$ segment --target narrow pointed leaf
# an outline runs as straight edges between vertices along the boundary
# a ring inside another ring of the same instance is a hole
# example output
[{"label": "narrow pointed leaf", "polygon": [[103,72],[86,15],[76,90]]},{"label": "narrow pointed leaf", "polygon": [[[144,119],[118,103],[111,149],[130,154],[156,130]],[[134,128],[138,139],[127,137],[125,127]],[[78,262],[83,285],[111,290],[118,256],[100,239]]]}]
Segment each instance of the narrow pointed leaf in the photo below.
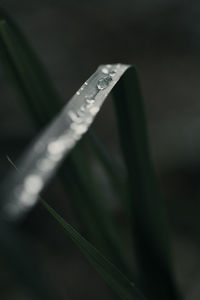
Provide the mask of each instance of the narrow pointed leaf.
[{"label": "narrow pointed leaf", "polygon": [[18,27],[1,6],[0,8],[0,54],[2,58],[2,61],[10,72],[11,75],[14,79],[15,84],[19,91],[23,96],[24,104],[35,117],[37,117],[37,122],[42,126],[46,124],[46,119],[50,121],[61,108],[61,102],[60,98],[51,82],[51,81],[44,67],[41,63],[34,51],[25,38],[23,34]]},{"label": "narrow pointed leaf", "polygon": [[[9,194],[7,199],[5,199],[2,210],[2,214],[10,220],[16,220],[21,218],[25,212],[30,210],[36,202],[38,195],[53,175],[65,157],[81,137],[87,130],[101,106],[106,97],[104,90],[98,89],[97,85],[102,79],[101,66],[97,71],[88,81],[83,92],[83,96],[75,95],[52,124],[48,127],[30,147],[30,149],[19,164],[22,171],[19,175],[14,175],[13,178],[9,178],[5,184],[5,189],[4,194]],[[77,174],[80,178],[77,184],[84,189],[85,199],[89,204],[87,212],[93,220],[92,224],[88,224],[88,228],[94,224],[98,225],[98,231],[101,232],[101,240],[95,238],[97,244],[103,252],[115,262],[126,274],[130,274],[129,268],[122,250],[122,247],[118,241],[118,237],[109,219],[104,212],[103,206],[95,206],[93,203],[97,196],[86,188],[87,184],[85,181],[83,172],[81,175],[81,169],[76,165]],[[116,67],[118,71],[114,80],[108,75],[109,81],[107,89],[109,92],[116,82],[127,68],[127,66],[119,65],[115,65],[110,69],[111,73]],[[89,101],[85,98],[87,94],[93,94],[95,99],[95,103]],[[77,156],[74,156],[73,168],[75,168]],[[80,110],[83,106],[85,110],[84,113]],[[82,116],[76,117],[82,112]],[[87,232],[92,232],[93,228]]]},{"label": "narrow pointed leaf", "polygon": [[[138,87],[135,70],[131,68],[126,73],[122,82],[120,81],[116,88],[117,109],[125,158],[129,175],[129,181],[133,197],[134,227],[137,239],[139,264],[148,293],[153,291],[152,298],[156,295],[156,299],[162,296],[168,298],[177,299],[176,287],[174,287],[173,275],[171,270],[167,236],[165,228],[163,211],[156,179],[148,151],[140,93]],[[2,215],[13,220],[19,218],[33,207],[36,202],[38,195],[53,175],[66,156],[89,127],[100,108],[107,95],[129,67],[120,64],[109,66],[101,66],[69,102],[56,119],[41,135],[28,152],[25,158],[21,163],[22,169],[22,176],[14,177],[10,181],[10,187],[15,186],[2,206]],[[28,87],[27,94],[35,85],[30,86],[21,73],[27,70],[25,64],[17,64],[23,60],[20,50],[14,52],[14,42],[19,42],[9,30],[5,23],[0,23],[0,31],[4,53],[4,57],[11,58],[14,65],[14,70],[18,72],[16,78],[21,77]],[[45,109],[40,112],[39,119],[45,114]],[[158,289],[157,279],[162,289]],[[38,85],[33,92],[39,91]],[[38,105],[33,107],[37,111]],[[104,72],[105,68],[108,72]]]},{"label": "narrow pointed leaf", "polygon": [[142,97],[136,70],[132,67],[126,73],[114,90],[115,102],[121,144],[129,177],[129,185],[131,198],[130,205],[132,208],[132,215],[134,238],[136,246],[137,260],[143,286],[149,296],[153,299],[178,299],[179,297],[174,281],[174,276],[171,264],[171,256],[169,246],[169,241],[164,204],[162,199],[158,180],[153,165],[149,151]]},{"label": "narrow pointed leaf", "polygon": [[[12,176],[7,181],[5,185],[8,197],[4,202],[3,209],[3,213],[13,220],[21,217],[25,212],[30,210],[36,202],[39,194],[49,181],[66,156],[74,147],[92,123],[101,106],[109,93],[124,73],[130,66],[119,64],[110,66],[110,73],[115,72],[114,78],[109,75],[102,74],[102,70],[105,66],[100,66],[97,70],[88,80],[81,91],[81,95],[79,95],[80,92],[76,93],[54,120],[39,136],[32,144],[27,152],[23,157],[19,163],[21,172]],[[92,96],[93,100],[88,98]],[[101,89],[101,84],[104,88]],[[11,187],[15,187],[13,190]]]},{"label": "narrow pointed leaf", "polygon": [[52,208],[47,204],[44,200],[40,199],[41,203],[47,210],[57,221],[63,228],[67,234],[75,244],[79,247],[81,251],[87,258],[97,271],[102,275],[104,279],[113,290],[121,299],[126,300],[145,300],[144,296],[140,293],[136,287],[108,260],[90,243],[85,239],[68,223]]},{"label": "narrow pointed leaf", "polygon": [[76,198],[75,205],[78,205],[77,212],[81,207],[81,213],[79,216],[83,221],[88,237],[95,236],[95,246],[121,270],[128,276],[132,277],[132,273],[130,270],[129,264],[126,258],[126,254],[123,243],[120,243],[119,235],[116,230],[112,221],[109,210],[99,190],[97,194],[95,190],[96,188],[95,183],[87,160],[86,159],[86,154],[84,151],[84,147],[77,147],[73,150],[75,153],[67,163],[66,168],[62,169],[68,182],[67,188],[71,191],[71,196],[75,192],[74,198]]}]

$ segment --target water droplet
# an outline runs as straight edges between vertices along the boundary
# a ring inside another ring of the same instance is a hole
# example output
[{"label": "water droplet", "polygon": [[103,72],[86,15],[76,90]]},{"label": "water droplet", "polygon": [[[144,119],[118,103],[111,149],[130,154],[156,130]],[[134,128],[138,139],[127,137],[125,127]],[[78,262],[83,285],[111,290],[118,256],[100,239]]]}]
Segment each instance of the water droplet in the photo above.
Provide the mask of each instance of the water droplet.
[{"label": "water droplet", "polygon": [[81,134],[87,131],[87,127],[86,124],[82,124],[72,123],[70,127],[71,127],[72,131],[73,129],[77,134]]},{"label": "water droplet", "polygon": [[20,201],[20,203],[18,203],[20,209],[23,209],[28,206],[32,206],[35,202],[36,200],[33,192],[32,194],[26,191],[23,191],[19,197]]},{"label": "water droplet", "polygon": [[[76,111],[76,114],[78,118],[81,118],[84,114],[84,112],[79,109],[79,110]],[[79,123],[81,123],[80,121]]]},{"label": "water droplet", "polygon": [[81,123],[82,121],[82,120],[79,115],[76,114],[78,113],[74,113],[74,112],[70,110],[69,112],[68,110],[68,114],[70,118],[73,122]]},{"label": "water droplet", "polygon": [[107,68],[102,68],[101,72],[102,70],[102,73],[106,74],[110,73],[109,72]]},{"label": "water droplet", "polygon": [[115,76],[116,72],[115,70],[112,71],[108,74],[112,77]]},{"label": "water droplet", "polygon": [[33,175],[35,174],[31,175],[30,175],[25,179],[24,186],[27,192],[31,194],[36,194],[41,190],[43,183],[42,178],[38,175]]},{"label": "water droplet", "polygon": [[93,115],[97,115],[96,114],[99,110],[100,108],[96,106],[94,106],[90,109],[90,113]]},{"label": "water droplet", "polygon": [[85,120],[86,125],[87,124],[91,124],[91,123],[93,119],[93,117],[92,116],[88,116]]},{"label": "water droplet", "polygon": [[76,93],[78,95],[80,95],[83,90],[85,89],[88,84],[86,81],[79,89]]},{"label": "water droplet", "polygon": [[39,160],[37,163],[38,169],[43,172],[50,171],[54,166],[55,165],[53,161],[48,158],[46,158]]},{"label": "water droplet", "polygon": [[95,101],[91,99],[91,100],[86,99],[86,100],[87,105],[86,103],[87,107],[88,109]]},{"label": "water droplet", "polygon": [[109,83],[112,81],[112,77],[110,76],[106,76],[104,77],[99,79],[97,83],[97,88],[100,90],[102,90],[108,87]]},{"label": "water droplet", "polygon": [[95,100],[93,95],[90,95],[85,97],[86,100],[85,100],[87,104],[92,104],[96,101]]},{"label": "water droplet", "polygon": [[58,140],[60,139],[53,141],[49,143],[47,148],[49,153],[51,154],[49,155],[55,155],[59,154],[65,150],[65,144],[62,139]]},{"label": "water droplet", "polygon": [[86,106],[86,104],[83,104],[80,108],[81,113],[82,112],[85,112]]}]

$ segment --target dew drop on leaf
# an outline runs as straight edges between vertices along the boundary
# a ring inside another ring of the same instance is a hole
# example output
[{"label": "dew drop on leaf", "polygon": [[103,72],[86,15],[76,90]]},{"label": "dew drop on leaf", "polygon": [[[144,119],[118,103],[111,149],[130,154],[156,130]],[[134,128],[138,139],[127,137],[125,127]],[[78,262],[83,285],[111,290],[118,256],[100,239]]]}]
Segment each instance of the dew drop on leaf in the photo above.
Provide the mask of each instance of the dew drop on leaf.
[{"label": "dew drop on leaf", "polygon": [[40,190],[43,184],[41,177],[39,175],[31,174],[33,175],[29,175],[25,180],[24,185],[27,192],[31,194],[37,194]]},{"label": "dew drop on leaf", "polygon": [[109,72],[107,68],[102,68],[102,73],[106,74],[110,73]]},{"label": "dew drop on leaf", "polygon": [[97,83],[97,88],[100,90],[102,90],[108,87],[109,83],[112,81],[112,77],[110,76],[105,76],[107,77],[100,78]]}]

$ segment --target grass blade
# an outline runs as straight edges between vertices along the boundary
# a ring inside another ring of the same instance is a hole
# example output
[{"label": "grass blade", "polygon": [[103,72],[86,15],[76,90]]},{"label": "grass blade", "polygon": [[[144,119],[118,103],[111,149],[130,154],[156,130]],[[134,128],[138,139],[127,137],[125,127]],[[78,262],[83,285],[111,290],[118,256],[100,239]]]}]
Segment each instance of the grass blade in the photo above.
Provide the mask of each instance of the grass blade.
[{"label": "grass blade", "polygon": [[[9,69],[10,75],[14,78],[13,82],[23,96],[25,105],[29,110],[31,115],[36,122],[36,125],[40,127],[47,124],[62,108],[62,102],[44,67],[31,46],[21,31],[4,9],[0,7],[0,41],[1,45],[0,50],[2,58],[2,62],[6,65],[6,69]],[[90,137],[90,142],[98,156],[99,156],[109,175],[115,186],[119,186],[121,180],[118,178],[114,161],[111,161],[106,153],[105,147],[99,143],[97,137],[92,133]]]},{"label": "grass blade", "polygon": [[[21,32],[8,15],[0,7],[0,16],[1,20],[0,27],[0,31],[1,55],[6,66],[9,66],[10,71],[15,83],[24,96],[24,101],[29,110],[31,115],[34,119],[39,127],[49,122],[56,113],[60,110],[61,106],[59,97],[39,60]],[[104,215],[100,215],[101,209],[97,211],[95,215],[98,215],[98,218],[94,219],[93,199],[97,198],[97,194],[93,188],[92,194],[87,194],[87,190],[85,187],[85,199],[92,199],[88,202],[87,218],[82,217],[84,227],[96,245],[106,245],[102,251],[110,257],[113,253],[113,247],[111,247],[111,243],[105,243],[105,239],[112,241],[112,236],[107,237],[108,233],[104,224],[103,225]],[[26,203],[23,210],[29,210],[36,201],[36,198],[33,194]],[[45,158],[39,162],[45,165],[47,169],[52,167],[54,170],[54,165],[60,165]],[[15,202],[15,204],[7,204],[16,216],[17,216],[19,209],[19,203]],[[88,219],[93,220],[92,225],[96,224],[96,229],[100,231],[100,227],[104,230],[97,240],[98,235],[94,233],[92,226]],[[80,201],[76,206],[80,216],[85,209],[85,203]],[[78,158],[74,152],[71,156],[71,163],[72,169],[76,167],[74,165]],[[41,136],[41,142],[34,146],[37,152],[40,143],[47,143],[47,140],[43,140],[44,136]],[[37,177],[29,177],[37,181],[37,184],[43,186],[44,183]],[[21,191],[16,197],[27,198],[27,193]],[[82,189],[83,187],[84,177],[81,181],[81,172],[76,168],[76,172],[82,183]],[[63,129],[63,137],[60,136],[60,142],[62,142],[66,131],[60,121],[60,125]],[[50,170],[46,170],[47,179],[51,177],[51,173]],[[49,135],[49,140],[57,140],[54,132],[54,137]],[[120,259],[118,259],[118,263],[124,260],[119,253]],[[118,242],[115,248],[120,248],[120,243]],[[120,264],[124,270],[125,268],[125,263]],[[63,124],[66,122],[64,116],[62,119]],[[6,189],[10,190],[10,183]],[[72,110],[71,112],[73,117],[75,116]],[[75,142],[71,140],[71,146]],[[15,184],[19,185],[19,179]],[[63,177],[64,182],[66,187],[66,181]],[[65,169],[65,174],[69,171]],[[75,197],[72,200],[77,201]],[[69,126],[68,122],[65,127]],[[58,126],[58,122],[54,127]],[[70,141],[70,133],[68,136]],[[68,143],[64,137],[66,144]],[[102,201],[98,201],[101,205]],[[79,130],[82,128],[79,125]],[[27,168],[25,165],[23,169]],[[52,134],[54,130],[52,129]],[[65,168],[65,163],[63,168]]]},{"label": "grass blade", "polygon": [[[141,109],[141,102],[136,79],[135,71],[130,69],[125,75],[121,86],[117,85],[116,94],[119,100],[121,95],[126,101],[117,100],[117,107],[121,131],[122,142],[129,174],[132,195],[136,196],[133,202],[134,210],[134,224],[138,245],[138,256],[141,269],[150,294],[155,286],[154,294],[157,298],[164,295],[173,299],[177,299],[173,281],[168,250],[168,243],[166,239],[164,219],[160,202],[159,192],[157,193],[157,184],[147,150],[143,113]],[[50,179],[65,157],[89,127],[107,95],[128,68],[121,64],[101,67],[72,99],[53,123],[40,137],[26,157],[22,164],[22,176],[14,177],[10,185],[17,187],[9,196],[8,201],[4,202],[3,209],[7,217],[18,218],[33,207],[40,192]],[[35,101],[39,93],[42,106],[44,97],[40,89],[40,82],[36,81],[35,71],[33,76],[26,80],[25,74],[31,72],[28,62],[30,57],[25,56],[28,61],[24,61],[23,52],[29,50],[27,46],[21,47],[19,36],[15,36],[12,31],[14,27],[11,22],[11,31],[7,23],[0,21],[0,32],[4,57],[11,61],[12,72],[17,74],[16,79],[20,78],[19,86],[25,91],[25,95],[33,94],[31,108],[42,124],[43,117],[45,121],[52,116],[53,109],[46,115],[46,111],[49,111],[49,101],[48,108],[43,107],[39,113],[40,106]],[[103,71],[106,67],[112,75],[106,75]],[[84,98],[92,94],[94,99]],[[91,107],[86,105],[95,99]],[[161,288],[159,291],[158,286],[155,282],[159,282]],[[149,274],[153,269],[155,275]],[[136,101],[132,100],[136,94]]]},{"label": "grass blade", "polygon": [[34,114],[38,124],[41,126],[45,125],[47,121],[50,121],[61,108],[61,100],[50,79],[44,67],[18,27],[5,11],[4,9],[0,7],[0,52],[3,63],[13,79],[13,81],[19,92],[23,95],[24,105],[26,106],[30,113]]},{"label": "grass blade", "polygon": [[54,218],[63,228],[67,234],[75,244],[79,247],[81,251],[87,258],[94,267],[103,277],[113,290],[121,299],[126,300],[145,300],[144,296],[140,293],[128,279],[111,263],[94,247],[86,240],[69,224],[52,208],[47,204],[44,200],[40,199],[42,204],[47,210]]},{"label": "grass blade", "polygon": [[135,69],[131,68],[126,73],[113,91],[114,92],[118,124],[122,149],[129,176],[129,183],[131,199],[130,207],[132,207],[132,215],[134,236],[134,240],[136,244],[138,266],[143,286],[148,296],[152,299],[178,299],[179,297],[174,281],[172,269],[168,235],[164,205],[159,188],[159,185],[151,159],[147,140],[146,125],[142,99],[137,74]]},{"label": "grass blade", "polygon": [[97,136],[94,132],[90,130],[88,133],[88,140],[89,144],[96,154],[96,155],[98,159],[103,165],[107,176],[110,181],[114,194],[115,192],[115,197],[118,198],[121,203],[122,208],[126,211],[127,209],[127,183],[126,185],[127,180],[126,175],[123,171],[114,160],[112,156],[104,146],[100,139]]},{"label": "grass blade", "polygon": [[75,191],[76,193],[73,198],[76,198],[75,205],[78,205],[77,211],[81,210],[80,217],[85,225],[85,231],[89,237],[95,236],[95,246],[113,263],[125,274],[131,278],[132,278],[132,273],[123,247],[123,243],[120,243],[120,237],[116,230],[108,209],[100,191],[96,192],[95,183],[91,172],[90,165],[86,159],[87,156],[83,148],[76,147],[73,151],[75,151],[76,155],[72,157],[67,163],[67,168],[62,169],[64,172],[68,171],[65,177],[68,175],[68,188],[72,189],[71,196]]},{"label": "grass blade", "polygon": [[[10,192],[9,199],[5,200],[4,213],[10,214],[11,218],[16,219],[25,212],[31,209],[36,202],[38,195],[53,175],[65,157],[76,144],[82,136],[88,129],[94,119],[105,99],[107,95],[104,91],[104,89],[98,88],[98,84],[102,81],[102,67],[101,66],[88,80],[84,85],[84,89],[81,96],[77,92],[72,98],[53,122],[44,131],[32,145],[20,164],[21,166],[22,173],[9,179],[6,185],[5,185],[8,192],[11,186],[16,186],[16,189]],[[109,93],[128,67],[124,65],[113,65],[110,70],[112,73],[117,67],[117,72],[115,76],[115,80],[112,80],[111,76],[106,77],[107,91],[105,92]],[[3,27],[6,34],[6,39],[12,42],[12,38],[9,34],[9,27],[5,22],[1,27]],[[93,95],[95,100],[87,98],[89,95]],[[33,190],[30,186],[34,186]]]}]

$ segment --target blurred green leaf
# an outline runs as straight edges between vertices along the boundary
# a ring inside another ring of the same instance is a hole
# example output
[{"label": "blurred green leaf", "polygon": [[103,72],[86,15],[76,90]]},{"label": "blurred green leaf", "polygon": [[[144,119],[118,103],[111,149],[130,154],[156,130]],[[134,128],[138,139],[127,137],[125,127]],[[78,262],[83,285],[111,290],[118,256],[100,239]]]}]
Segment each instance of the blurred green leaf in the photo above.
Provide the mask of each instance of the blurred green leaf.
[{"label": "blurred green leaf", "polygon": [[171,257],[166,219],[166,213],[164,207],[164,203],[160,191],[160,186],[154,169],[149,150],[143,104],[138,77],[135,69],[131,68],[124,75],[113,91],[115,99],[116,109],[121,145],[127,169],[129,176],[130,206],[132,213],[132,219],[134,236],[134,240],[136,248],[138,267],[143,287],[147,294],[152,299],[180,299],[175,285],[171,262]]},{"label": "blurred green leaf", "polygon": [[63,228],[67,234],[75,244],[79,247],[81,251],[87,258],[97,271],[102,275],[105,280],[113,290],[121,299],[126,300],[145,300],[144,296],[140,293],[134,285],[108,260],[94,247],[85,239],[68,223],[51,207],[42,199],[40,199],[41,203],[47,210]]},{"label": "blurred green leaf", "polygon": [[[136,243],[138,264],[143,286],[147,294],[153,299],[178,299],[179,296],[175,287],[171,263],[165,214],[162,201],[160,196],[159,185],[154,170],[148,150],[145,121],[139,85],[135,69],[131,67],[125,74],[115,89],[116,105],[122,147],[129,176],[128,182],[131,196],[130,207],[132,207],[132,214],[134,235]],[[1,21],[0,26],[0,37],[2,57],[6,60],[10,67],[18,85],[27,97],[28,103],[34,118],[39,120],[40,124],[46,124],[49,120],[60,108],[57,97],[52,97],[52,102],[43,95],[46,95],[42,89],[43,85],[43,69],[36,69],[31,65],[35,62],[33,58],[32,52],[24,41],[24,39],[13,24],[9,25],[9,17],[7,20],[5,14],[1,14],[1,18],[6,19],[8,23]],[[88,184],[78,168],[73,165],[73,168],[77,173],[83,185],[89,199],[98,195],[97,190],[89,195],[87,188]],[[90,215],[89,221],[92,221],[92,209],[87,211]],[[109,250],[111,254],[117,249],[116,245]],[[48,83],[45,88],[51,90],[51,84]],[[95,212],[104,219],[100,213],[101,209]],[[103,102],[106,96],[100,100]],[[81,212],[82,207],[78,206]],[[29,55],[25,55],[26,51]],[[42,74],[38,74],[38,70]],[[109,234],[105,231],[105,235]],[[33,73],[32,77],[29,75]],[[103,224],[100,225],[104,228]]]},{"label": "blurred green leaf", "polygon": [[24,105],[28,108],[30,113],[34,115],[38,124],[41,126],[45,125],[47,121],[50,121],[61,108],[61,103],[60,98],[52,84],[50,79],[44,67],[18,27],[4,9],[0,7],[0,54],[2,58],[2,62],[14,80],[13,81],[19,92],[23,95]]},{"label": "blurred green leaf", "polygon": [[91,147],[94,151],[99,160],[103,165],[107,175],[108,179],[111,183],[114,194],[121,204],[122,209],[123,209],[126,213],[128,208],[127,201],[128,196],[127,193],[127,176],[119,166],[112,156],[112,155],[103,144],[102,142],[94,132],[90,130],[88,133],[88,142]]},{"label": "blurred green leaf", "polygon": [[124,249],[116,230],[111,216],[110,215],[109,210],[103,198],[101,191],[96,192],[95,182],[88,162],[86,153],[84,151],[84,147],[80,148],[79,146],[72,151],[76,154],[67,162],[67,168],[63,168],[66,177],[68,173],[68,188],[72,189],[71,194],[76,193],[74,196],[76,199],[75,205],[78,205],[77,211],[81,210],[80,218],[83,218],[83,221],[86,227],[86,232],[88,236],[95,236],[95,246],[102,251],[105,256],[114,263],[128,276],[128,275],[132,277],[132,272],[130,272],[130,267],[128,267],[128,263]]}]

